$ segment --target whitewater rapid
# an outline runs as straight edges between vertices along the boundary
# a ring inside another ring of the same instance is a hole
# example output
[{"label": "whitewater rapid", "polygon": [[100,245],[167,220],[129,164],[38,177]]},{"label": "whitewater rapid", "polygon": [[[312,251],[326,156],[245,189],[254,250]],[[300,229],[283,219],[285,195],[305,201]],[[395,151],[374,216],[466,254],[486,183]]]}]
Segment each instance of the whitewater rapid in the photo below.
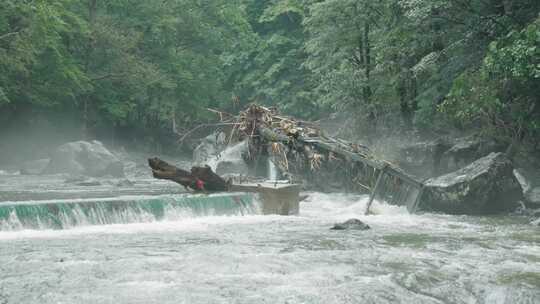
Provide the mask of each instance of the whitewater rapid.
[{"label": "whitewater rapid", "polygon": [[[34,230],[0,231],[0,303],[322,303],[540,303],[540,240],[538,228],[527,224],[526,219],[511,216],[491,217],[452,216],[427,214],[410,216],[405,209],[375,202],[372,208],[376,215],[364,216],[367,197],[341,194],[310,193],[309,199],[301,203],[299,216],[260,215],[256,210],[249,214],[220,216],[184,216],[149,222],[109,225],[84,225],[62,230]],[[365,222],[373,229],[366,231],[329,231],[333,223],[355,217]]]}]

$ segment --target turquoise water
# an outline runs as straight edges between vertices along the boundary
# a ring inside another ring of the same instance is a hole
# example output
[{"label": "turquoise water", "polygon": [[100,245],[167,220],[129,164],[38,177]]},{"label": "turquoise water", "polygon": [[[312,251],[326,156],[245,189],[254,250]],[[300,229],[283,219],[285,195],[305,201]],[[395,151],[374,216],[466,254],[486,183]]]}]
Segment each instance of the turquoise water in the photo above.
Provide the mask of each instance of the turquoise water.
[{"label": "turquoise water", "polygon": [[166,219],[182,219],[188,217],[199,217],[213,215],[238,215],[256,212],[258,206],[254,201],[254,196],[250,194],[225,194],[203,195],[181,194],[183,195],[137,196],[123,196],[112,198],[80,199],[64,200],[66,199],[14,202],[0,202],[0,231],[31,229],[64,229],[81,226],[93,225],[121,224],[160,221]]},{"label": "turquoise water", "polygon": [[[0,303],[305,303],[540,303],[540,229],[528,224],[525,218],[507,216],[486,218],[427,214],[410,216],[405,210],[375,202],[373,210],[377,215],[363,216],[367,197],[338,194],[331,195],[312,193],[308,200],[301,203],[299,216],[264,216],[255,208],[244,208],[228,214],[163,210],[163,216],[150,218],[140,222],[92,225],[84,223],[63,228],[18,229],[0,232]],[[329,229],[334,223],[356,216],[373,228],[367,231],[334,231]]]}]

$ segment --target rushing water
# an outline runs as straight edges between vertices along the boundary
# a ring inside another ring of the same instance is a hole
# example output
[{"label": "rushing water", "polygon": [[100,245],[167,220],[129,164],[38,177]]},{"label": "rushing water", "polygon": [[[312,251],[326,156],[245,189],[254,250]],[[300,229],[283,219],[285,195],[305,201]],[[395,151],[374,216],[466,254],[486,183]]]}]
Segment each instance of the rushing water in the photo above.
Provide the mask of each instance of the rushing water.
[{"label": "rushing water", "polygon": [[[0,303],[292,303],[540,303],[540,237],[538,228],[527,224],[525,219],[517,217],[478,217],[431,215],[409,215],[404,209],[375,203],[372,209],[377,215],[363,216],[367,197],[312,193],[308,200],[302,202],[300,216],[262,216],[254,208],[247,214],[220,216],[189,215],[142,223],[78,226],[62,230],[34,230],[0,231]],[[329,231],[333,223],[357,216],[373,228],[367,231]]]}]

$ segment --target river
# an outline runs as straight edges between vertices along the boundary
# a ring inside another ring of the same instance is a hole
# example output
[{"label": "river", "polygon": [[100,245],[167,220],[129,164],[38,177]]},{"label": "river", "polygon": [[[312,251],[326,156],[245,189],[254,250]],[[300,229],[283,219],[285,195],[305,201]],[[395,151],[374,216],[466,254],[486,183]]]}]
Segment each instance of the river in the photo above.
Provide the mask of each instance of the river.
[{"label": "river", "polygon": [[[363,216],[368,197],[342,194],[309,193],[309,198],[300,204],[300,216],[262,216],[256,209],[226,216],[188,214],[155,221],[106,225],[83,225],[62,229],[8,230],[0,231],[0,304],[41,303],[294,303],[540,303],[540,228],[527,224],[527,219],[513,216],[489,217],[454,216],[430,214],[410,215],[404,209],[375,202],[373,209],[377,215]],[[357,217],[373,228],[366,231],[335,231],[329,229],[335,222]]]}]

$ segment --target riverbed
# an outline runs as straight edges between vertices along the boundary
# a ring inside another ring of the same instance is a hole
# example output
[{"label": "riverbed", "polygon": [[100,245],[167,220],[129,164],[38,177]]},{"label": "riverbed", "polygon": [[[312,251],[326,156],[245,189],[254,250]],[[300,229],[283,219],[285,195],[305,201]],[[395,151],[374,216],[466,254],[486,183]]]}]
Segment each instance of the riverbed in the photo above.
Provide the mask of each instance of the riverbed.
[{"label": "riverbed", "polygon": [[[300,216],[265,216],[258,213],[217,216],[190,216],[153,222],[90,226],[80,226],[62,230],[43,229],[33,230],[0,231],[0,303],[311,303],[540,303],[540,228],[529,225],[526,218],[514,216],[488,217],[454,216],[429,214],[411,215],[404,209],[375,202],[373,209],[377,215],[363,216],[368,197],[356,195],[309,193],[309,198],[300,204]],[[335,222],[357,217],[372,227],[366,231],[335,231],[329,229]]]}]

